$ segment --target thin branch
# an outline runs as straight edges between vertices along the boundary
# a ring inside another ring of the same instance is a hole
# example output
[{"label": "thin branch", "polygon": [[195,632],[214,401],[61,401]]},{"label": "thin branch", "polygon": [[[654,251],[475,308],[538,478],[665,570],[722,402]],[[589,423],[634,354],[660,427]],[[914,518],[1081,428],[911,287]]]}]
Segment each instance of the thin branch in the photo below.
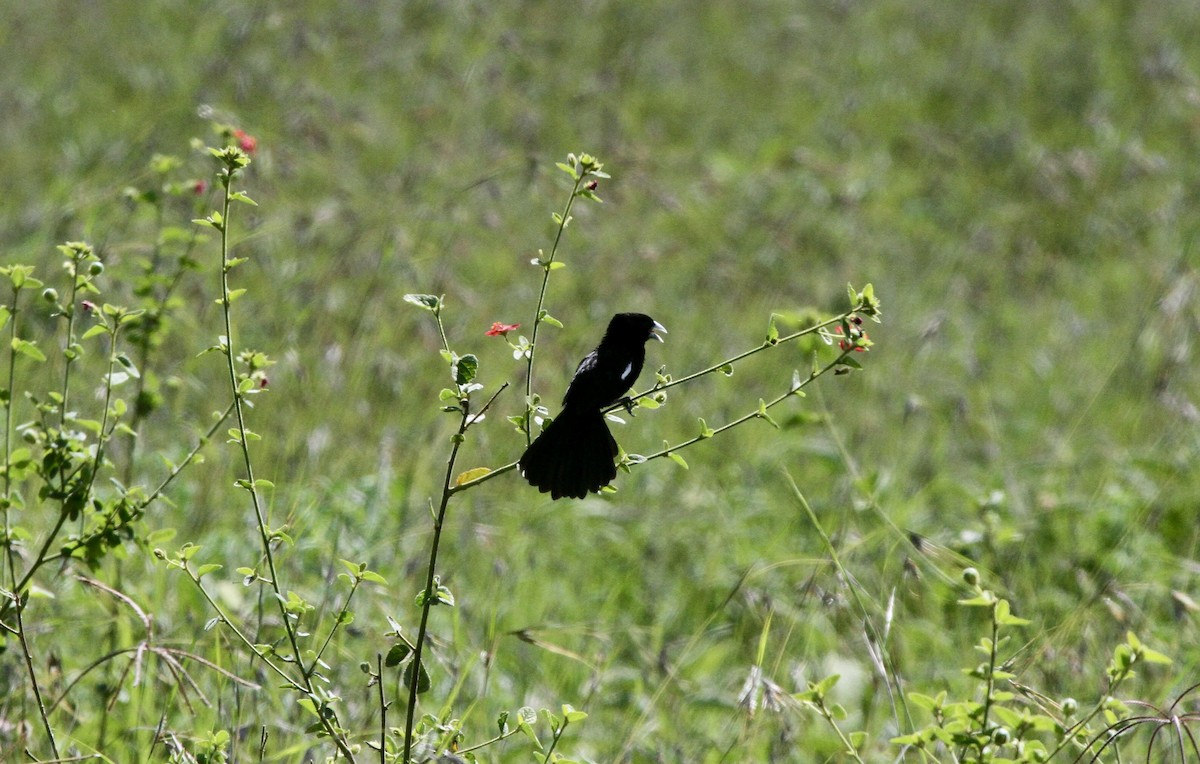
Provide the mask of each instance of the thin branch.
[{"label": "thin branch", "polygon": [[420,623],[411,661],[412,670],[406,714],[404,746],[402,761],[406,764],[411,761],[413,734],[423,650],[426,640],[429,615],[435,600],[436,564],[444,521],[449,501],[452,495],[452,482],[456,460],[471,418],[468,399],[464,399],[461,411],[461,419],[456,433],[452,438],[452,447],[447,461],[440,504],[435,519],[425,586]]}]

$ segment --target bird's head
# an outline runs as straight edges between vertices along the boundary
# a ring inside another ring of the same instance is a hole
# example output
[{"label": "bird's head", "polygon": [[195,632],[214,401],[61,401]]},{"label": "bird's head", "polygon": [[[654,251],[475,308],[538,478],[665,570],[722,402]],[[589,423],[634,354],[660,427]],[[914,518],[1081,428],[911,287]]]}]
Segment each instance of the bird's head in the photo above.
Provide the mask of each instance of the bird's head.
[{"label": "bird's head", "polygon": [[639,313],[620,313],[613,316],[605,333],[605,340],[620,343],[643,343],[653,338],[663,343],[663,336],[668,333],[664,326],[647,315]]}]

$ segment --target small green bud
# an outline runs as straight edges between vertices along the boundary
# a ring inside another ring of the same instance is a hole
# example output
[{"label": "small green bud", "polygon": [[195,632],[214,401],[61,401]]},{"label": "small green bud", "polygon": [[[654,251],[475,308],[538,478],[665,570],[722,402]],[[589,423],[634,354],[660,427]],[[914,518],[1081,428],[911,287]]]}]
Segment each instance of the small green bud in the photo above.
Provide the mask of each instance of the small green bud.
[{"label": "small green bud", "polygon": [[1011,733],[1007,728],[1001,727],[994,730],[992,737],[993,743],[998,746],[1003,746],[1008,744],[1011,739]]},{"label": "small green bud", "polygon": [[22,430],[21,436],[25,443],[32,444],[37,443],[38,439],[37,433],[31,429]]},{"label": "small green bud", "polygon": [[93,276],[97,276],[101,275],[104,271],[104,264],[98,261],[93,261],[89,266],[89,274]]},{"label": "small green bud", "polygon": [[1070,718],[1078,711],[1078,702],[1073,698],[1067,697],[1061,703],[1061,709],[1065,718]]},{"label": "small green bud", "polygon": [[58,294],[56,290],[52,288],[46,288],[42,293],[42,298],[45,302],[53,304],[57,303],[58,298]]},{"label": "small green bud", "polygon": [[979,583],[979,572],[973,567],[968,567],[962,571],[962,578],[965,583],[970,586],[977,586]]}]

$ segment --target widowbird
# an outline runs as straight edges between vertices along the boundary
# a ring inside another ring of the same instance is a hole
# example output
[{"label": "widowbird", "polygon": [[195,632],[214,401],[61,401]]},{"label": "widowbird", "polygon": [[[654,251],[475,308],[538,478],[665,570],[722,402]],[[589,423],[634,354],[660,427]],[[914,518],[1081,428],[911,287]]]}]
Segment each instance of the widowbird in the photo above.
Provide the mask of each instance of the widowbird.
[{"label": "widowbird", "polygon": [[584,498],[588,492],[597,492],[615,478],[617,471],[615,463],[618,447],[605,421],[602,410],[620,399],[633,385],[643,368],[645,360],[645,343],[651,339],[663,340],[657,332],[667,333],[664,327],[649,316],[638,313],[621,313],[613,316],[599,345],[580,362],[564,396],[562,410],[532,443],[519,461],[520,472],[529,483],[556,500],[563,497]]}]

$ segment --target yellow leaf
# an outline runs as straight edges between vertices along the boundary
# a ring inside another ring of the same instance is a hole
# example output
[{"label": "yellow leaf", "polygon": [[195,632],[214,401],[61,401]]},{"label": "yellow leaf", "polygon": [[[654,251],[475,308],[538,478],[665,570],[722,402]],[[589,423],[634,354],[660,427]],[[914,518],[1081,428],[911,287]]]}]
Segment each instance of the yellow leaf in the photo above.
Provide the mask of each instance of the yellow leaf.
[{"label": "yellow leaf", "polygon": [[466,471],[458,475],[455,480],[455,486],[459,486],[482,477],[491,472],[491,469],[486,467],[478,467]]}]

